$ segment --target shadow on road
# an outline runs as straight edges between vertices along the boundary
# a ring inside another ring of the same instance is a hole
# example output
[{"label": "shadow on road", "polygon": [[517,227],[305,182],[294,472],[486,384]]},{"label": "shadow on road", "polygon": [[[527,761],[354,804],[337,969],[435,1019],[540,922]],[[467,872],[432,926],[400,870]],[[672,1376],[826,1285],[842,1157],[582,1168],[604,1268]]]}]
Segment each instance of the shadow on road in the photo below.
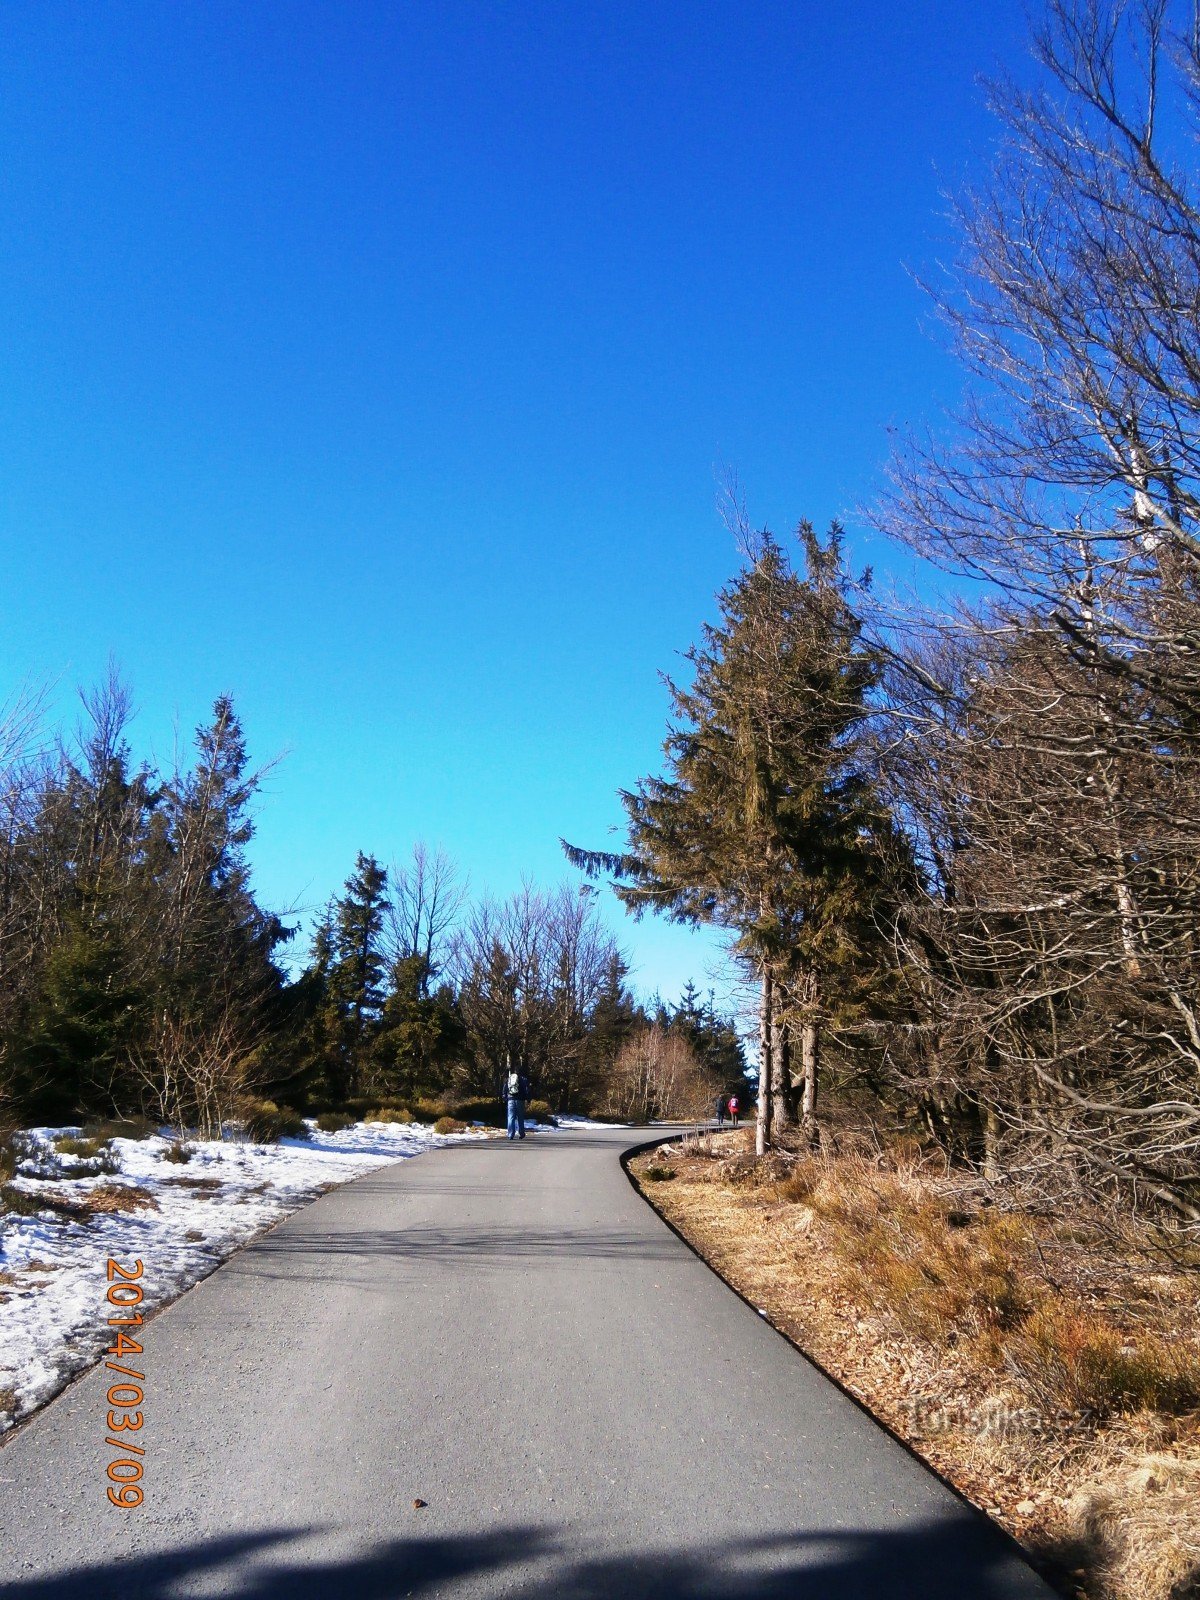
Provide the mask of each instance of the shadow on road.
[{"label": "shadow on road", "polygon": [[552,1529],[524,1528],[466,1537],[394,1539],[359,1556],[310,1562],[288,1560],[285,1546],[307,1537],[307,1532],[283,1531],[229,1536],[158,1555],[146,1554],[104,1566],[81,1566],[59,1574],[20,1581],[5,1588],[7,1600],[176,1600],[186,1596],[219,1594],[249,1600],[396,1600],[433,1594],[519,1594],[535,1600],[749,1600],[1031,1600],[1049,1594],[1003,1540],[974,1518],[962,1515],[912,1530],[873,1533],[815,1532],[736,1541],[687,1551],[605,1554],[585,1561],[559,1555]]},{"label": "shadow on road", "polygon": [[243,1275],[293,1278],[304,1274],[304,1258],[313,1258],[313,1276],[328,1281],[331,1258],[348,1257],[367,1262],[380,1258],[418,1261],[454,1270],[462,1261],[528,1270],[531,1261],[571,1260],[575,1264],[592,1260],[635,1259],[644,1261],[677,1260],[682,1256],[677,1240],[664,1230],[644,1233],[602,1227],[537,1229],[526,1226],[472,1226],[460,1228],[416,1227],[389,1229],[357,1229],[341,1234],[281,1230],[257,1240],[252,1249],[235,1258],[225,1269]]}]

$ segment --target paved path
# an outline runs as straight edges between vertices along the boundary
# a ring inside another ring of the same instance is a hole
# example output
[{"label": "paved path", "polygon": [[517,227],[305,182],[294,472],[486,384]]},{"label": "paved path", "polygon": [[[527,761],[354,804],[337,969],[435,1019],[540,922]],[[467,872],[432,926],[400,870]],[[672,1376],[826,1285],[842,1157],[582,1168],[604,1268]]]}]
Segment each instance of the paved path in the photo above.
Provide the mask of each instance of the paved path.
[{"label": "paved path", "polygon": [[386,1168],[326,1196],[251,1245],[146,1327],[145,1506],[129,1513],[107,1505],[103,1369],[89,1372],[0,1450],[0,1592],[9,1600],[162,1600],[230,1594],[264,1600],[520,1595],[543,1600],[874,1600],[1016,1600],[1050,1595],[1001,1538],[828,1383],[698,1261],[631,1189],[617,1158],[635,1139],[622,1131],[572,1130],[510,1142],[467,1143]]}]

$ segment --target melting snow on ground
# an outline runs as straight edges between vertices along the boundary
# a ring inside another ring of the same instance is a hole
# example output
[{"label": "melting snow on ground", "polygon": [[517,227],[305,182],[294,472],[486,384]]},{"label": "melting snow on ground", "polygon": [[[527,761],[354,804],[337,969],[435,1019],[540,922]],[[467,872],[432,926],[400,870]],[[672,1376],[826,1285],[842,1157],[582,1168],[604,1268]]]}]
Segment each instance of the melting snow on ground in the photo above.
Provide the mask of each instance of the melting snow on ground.
[{"label": "melting snow on ground", "polygon": [[[0,1434],[51,1398],[76,1373],[96,1360],[115,1335],[106,1322],[107,1261],[111,1256],[125,1266],[140,1258],[145,1262],[143,1313],[171,1302],[249,1240],[319,1194],[385,1164],[441,1145],[482,1136],[478,1133],[439,1135],[421,1124],[360,1123],[334,1134],[312,1129],[312,1138],[264,1145],[231,1139],[192,1143],[192,1157],[185,1165],[164,1160],[170,1138],[113,1139],[110,1146],[120,1171],[106,1175],[70,1178],[76,1161],[53,1151],[54,1138],[80,1130],[39,1128],[26,1135],[32,1158],[22,1162],[14,1185],[35,1198],[54,1199],[61,1208],[27,1216],[4,1211],[0,1223]],[[142,1192],[151,1203],[132,1193],[137,1208],[124,1206],[120,1195],[105,1195],[122,1209],[86,1211],[89,1193],[120,1184]],[[59,1181],[27,1175],[34,1169],[61,1175]]]}]

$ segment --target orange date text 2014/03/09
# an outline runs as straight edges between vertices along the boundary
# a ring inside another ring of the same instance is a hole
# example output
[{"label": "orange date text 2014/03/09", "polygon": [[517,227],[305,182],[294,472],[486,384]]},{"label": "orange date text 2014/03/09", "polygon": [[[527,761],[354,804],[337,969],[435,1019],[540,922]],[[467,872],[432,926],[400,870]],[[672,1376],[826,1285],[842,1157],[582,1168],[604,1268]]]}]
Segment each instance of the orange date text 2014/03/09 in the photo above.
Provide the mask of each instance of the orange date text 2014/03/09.
[{"label": "orange date text 2014/03/09", "polygon": [[144,1320],[141,1312],[143,1263],[139,1258],[128,1268],[110,1257],[107,1262],[109,1325],[114,1332],[114,1343],[105,1351],[105,1367],[115,1376],[107,1391],[106,1442],[121,1454],[107,1465],[108,1499],[115,1506],[131,1509],[143,1504],[142,1478],[145,1449],[135,1441],[143,1426],[144,1372],[139,1369],[143,1347],[137,1336]]}]

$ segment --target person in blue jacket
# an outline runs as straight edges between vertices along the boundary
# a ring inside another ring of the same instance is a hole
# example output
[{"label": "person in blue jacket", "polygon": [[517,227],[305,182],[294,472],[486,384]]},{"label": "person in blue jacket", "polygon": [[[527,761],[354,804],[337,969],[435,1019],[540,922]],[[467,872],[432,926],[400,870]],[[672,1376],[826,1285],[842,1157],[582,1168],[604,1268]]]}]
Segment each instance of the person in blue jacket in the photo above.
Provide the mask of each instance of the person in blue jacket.
[{"label": "person in blue jacket", "polygon": [[529,1094],[529,1080],[523,1073],[513,1067],[509,1056],[506,1080],[507,1114],[507,1133],[510,1140],[517,1137],[524,1139],[526,1135],[524,1119],[525,1104]]}]

